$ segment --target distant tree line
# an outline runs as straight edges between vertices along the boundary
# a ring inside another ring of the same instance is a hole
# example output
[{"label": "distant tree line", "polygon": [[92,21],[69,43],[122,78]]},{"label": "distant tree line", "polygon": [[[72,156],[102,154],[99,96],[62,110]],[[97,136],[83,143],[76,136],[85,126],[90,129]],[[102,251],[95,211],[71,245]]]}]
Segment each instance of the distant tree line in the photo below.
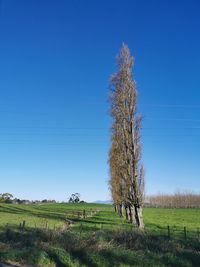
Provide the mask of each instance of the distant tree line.
[{"label": "distant tree line", "polygon": [[12,194],[10,193],[0,193],[0,203],[13,204],[31,204],[48,203],[56,203],[56,201],[54,200],[46,200],[48,199],[40,200],[35,200],[33,201],[24,199],[14,198]]},{"label": "distant tree line", "polygon": [[[31,200],[15,198],[13,196],[11,193],[0,193],[0,203],[13,204],[38,204],[53,203],[57,203],[57,201],[55,200],[44,199],[42,200]],[[68,199],[68,201],[61,203],[67,203],[65,202],[72,203],[85,203],[85,201],[81,200],[80,195],[79,193],[73,193]]]},{"label": "distant tree line", "polygon": [[143,228],[144,226],[142,212],[144,193],[144,168],[141,161],[141,146],[140,139],[141,117],[137,111],[137,94],[136,84],[133,78],[132,70],[134,62],[129,50],[128,46],[123,44],[122,48],[117,59],[118,72],[111,77],[110,100],[110,112],[112,120],[111,137],[111,146],[109,154],[110,176],[110,186],[112,197],[116,212],[118,212],[121,217],[126,215],[126,220],[131,223],[135,223],[138,228]]},{"label": "distant tree line", "polygon": [[145,206],[148,207],[152,207],[171,208],[200,208],[200,194],[196,194],[191,192],[178,192],[174,194],[160,194],[152,196],[147,197],[145,201]]}]

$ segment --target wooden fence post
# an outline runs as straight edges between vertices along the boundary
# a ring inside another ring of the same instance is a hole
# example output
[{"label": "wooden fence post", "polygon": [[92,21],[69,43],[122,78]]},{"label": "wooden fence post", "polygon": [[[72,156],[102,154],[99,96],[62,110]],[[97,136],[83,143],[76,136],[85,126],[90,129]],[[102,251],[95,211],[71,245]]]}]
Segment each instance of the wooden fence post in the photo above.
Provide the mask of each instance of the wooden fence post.
[{"label": "wooden fence post", "polygon": [[197,235],[198,241],[200,236],[199,228],[197,228]]},{"label": "wooden fence post", "polygon": [[83,216],[84,220],[86,217],[86,212],[87,211],[83,210]]},{"label": "wooden fence post", "polygon": [[186,227],[184,227],[184,238],[186,239],[187,238],[187,234]]},{"label": "wooden fence post", "polygon": [[170,239],[170,226],[168,224],[167,228],[168,232],[168,236]]},{"label": "wooden fence post", "polygon": [[22,224],[22,228],[24,231],[25,227],[26,221],[24,220]]},{"label": "wooden fence post", "polygon": [[80,236],[83,230],[83,225],[81,221],[80,228]]}]

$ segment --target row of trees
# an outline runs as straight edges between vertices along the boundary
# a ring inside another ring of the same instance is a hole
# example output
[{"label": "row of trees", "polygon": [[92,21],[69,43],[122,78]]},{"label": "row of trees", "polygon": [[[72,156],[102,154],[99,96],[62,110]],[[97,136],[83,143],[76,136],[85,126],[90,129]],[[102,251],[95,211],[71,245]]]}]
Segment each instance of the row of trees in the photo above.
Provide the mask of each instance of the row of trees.
[{"label": "row of trees", "polygon": [[[15,199],[11,193],[0,193],[0,203],[15,204],[28,204],[51,203],[56,203],[56,201],[54,200],[50,200],[46,199],[42,200],[36,200],[32,201],[23,199],[16,198]],[[82,199],[81,201],[80,194],[78,193],[73,193],[75,194],[71,194],[71,196],[69,198],[68,203],[85,203]],[[63,203],[65,203],[64,201]]]},{"label": "row of trees", "polygon": [[111,146],[109,154],[110,176],[110,186],[113,202],[115,206],[115,210],[119,213],[120,217],[125,215],[128,222],[135,223],[139,228],[143,228],[144,226],[142,214],[142,209],[144,194],[144,169],[141,160],[141,148],[140,139],[141,117],[137,111],[137,95],[136,84],[133,78],[132,70],[134,62],[127,45],[123,44],[120,52],[117,58],[117,62],[118,72],[111,77],[110,102],[110,113],[112,118],[111,139]]},{"label": "row of trees", "polygon": [[196,194],[191,192],[178,192],[172,195],[168,194],[161,194],[153,196],[149,196],[146,200],[145,206],[152,207],[171,208],[200,208],[200,194]]},{"label": "row of trees", "polygon": [[0,203],[13,204],[31,204],[48,203],[56,203],[56,201],[54,200],[46,200],[48,199],[40,200],[35,200],[33,201],[24,199],[14,198],[12,194],[10,193],[0,193]]}]

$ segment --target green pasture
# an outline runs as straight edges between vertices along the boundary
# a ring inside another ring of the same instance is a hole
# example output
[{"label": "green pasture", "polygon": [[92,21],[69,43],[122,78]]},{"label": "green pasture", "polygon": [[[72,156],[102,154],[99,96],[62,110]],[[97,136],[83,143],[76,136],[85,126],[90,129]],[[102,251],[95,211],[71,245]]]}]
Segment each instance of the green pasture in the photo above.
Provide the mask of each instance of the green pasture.
[{"label": "green pasture", "polygon": [[93,211],[102,210],[106,211],[109,210],[111,211],[113,209],[110,206],[93,204],[46,204],[28,205],[6,204],[0,204],[0,226],[1,228],[7,225],[7,224],[11,226],[16,227],[20,225],[24,221],[26,222],[26,226],[30,228],[43,228],[47,226],[51,229],[64,226],[66,223],[66,219],[75,219],[76,222],[78,218],[78,210],[81,214],[84,210],[88,213]]},{"label": "green pasture", "polygon": [[[89,230],[101,228],[111,230],[125,229],[129,230],[133,227],[126,223],[124,218],[120,219],[116,213],[115,215],[112,205],[96,204],[50,204],[28,205],[0,204],[0,228],[7,224],[17,226],[25,220],[27,227],[31,227],[42,228],[48,226],[48,228],[53,229],[56,227],[61,227],[66,224],[66,219],[71,219],[75,222],[79,222],[78,226],[80,226],[80,222]],[[167,226],[174,227],[181,229],[185,227],[189,230],[196,231],[200,226],[200,209],[175,209],[153,208],[144,208],[144,216],[145,226],[147,230],[158,231],[162,229],[167,229]],[[81,217],[84,210],[86,211],[86,216],[89,215],[89,217],[85,219],[77,217],[79,211]],[[97,211],[95,215],[91,216],[93,211]],[[76,229],[77,224],[75,226]]]},{"label": "green pasture", "polygon": [[[141,232],[131,225],[126,223],[124,218],[120,218],[114,212],[112,205],[94,204],[58,204],[24,205],[0,204],[0,262],[8,263],[19,266],[26,265],[41,267],[130,267],[165,267],[169,266],[186,267],[200,266],[200,240],[198,236],[197,230],[200,225],[200,209],[170,209],[148,208],[144,209],[145,232]],[[182,233],[185,226],[187,230],[187,239]],[[18,226],[25,220],[25,226],[23,229]],[[170,226],[170,238],[167,234],[167,226]],[[180,235],[176,233],[175,228],[180,230]],[[193,232],[193,236],[189,234]]]}]

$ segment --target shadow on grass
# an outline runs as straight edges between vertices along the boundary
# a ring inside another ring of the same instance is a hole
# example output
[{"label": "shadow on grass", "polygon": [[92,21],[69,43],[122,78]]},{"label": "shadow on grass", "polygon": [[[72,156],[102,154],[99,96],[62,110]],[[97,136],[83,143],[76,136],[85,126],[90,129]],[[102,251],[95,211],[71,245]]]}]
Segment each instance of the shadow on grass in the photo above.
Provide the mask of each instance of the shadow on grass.
[{"label": "shadow on grass", "polygon": [[[0,213],[5,213],[15,215],[20,215],[23,217],[22,218],[27,216],[36,217],[41,219],[50,220],[50,219],[67,222],[66,221],[66,219],[69,219],[75,222],[79,222],[83,220],[80,215],[82,215],[83,210],[82,209],[78,210],[76,210],[72,208],[71,209],[67,208],[68,209],[60,208],[55,206],[49,207],[45,205],[29,206],[30,205],[24,206],[25,205],[16,206],[7,204],[3,204],[1,205],[0,206]],[[90,221],[94,223],[95,219],[97,222],[99,219],[93,216],[93,221]],[[91,208],[87,211],[90,212]],[[89,224],[89,219],[88,222]]]},{"label": "shadow on grass", "polygon": [[56,211],[50,211],[48,212],[47,210],[37,209],[35,206],[34,208],[32,207],[28,209],[23,208],[21,207],[17,207],[6,205],[0,205],[0,212],[2,212],[7,213],[20,215],[27,216],[25,215],[38,217],[40,218],[49,219],[64,220],[66,216],[65,216],[64,212],[63,214],[55,212]]}]

